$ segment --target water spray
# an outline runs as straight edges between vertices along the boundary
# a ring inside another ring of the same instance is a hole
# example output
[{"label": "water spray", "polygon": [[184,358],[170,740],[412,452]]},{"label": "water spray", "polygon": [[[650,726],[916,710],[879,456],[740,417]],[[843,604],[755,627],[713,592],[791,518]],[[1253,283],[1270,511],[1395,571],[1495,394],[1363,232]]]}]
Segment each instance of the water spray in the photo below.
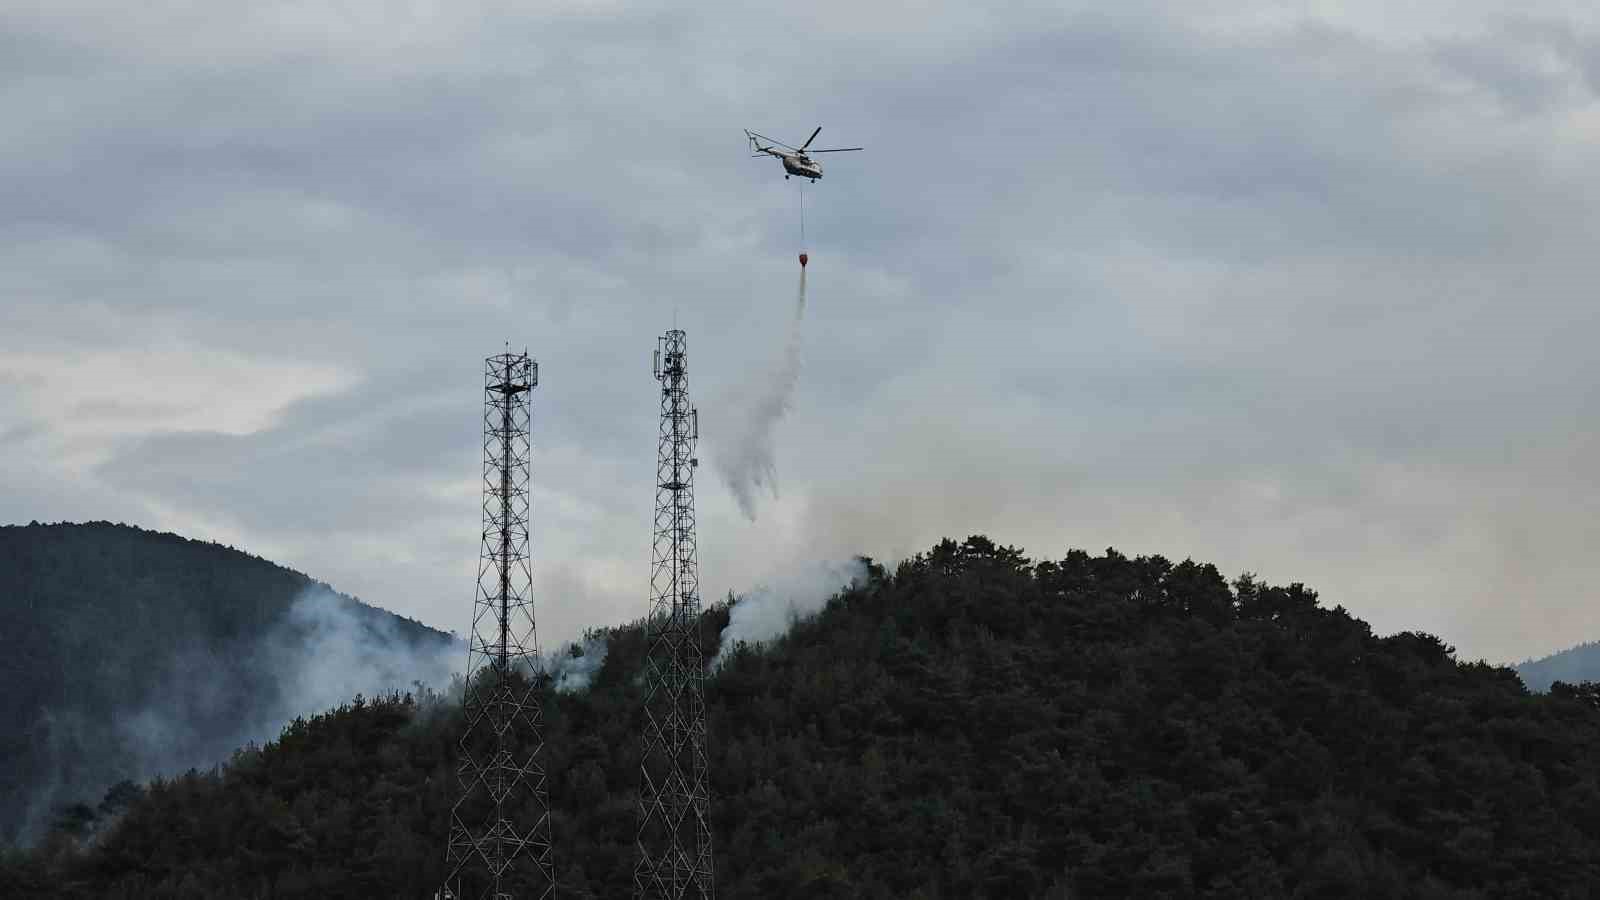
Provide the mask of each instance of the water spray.
[{"label": "water spray", "polygon": [[776,440],[777,426],[791,409],[801,367],[802,324],[806,306],[806,254],[801,253],[802,262],[795,303],[781,354],[769,363],[766,371],[754,373],[743,382],[743,389],[729,401],[731,427],[724,443],[719,443],[714,457],[719,473],[747,519],[755,522],[758,506],[763,495],[776,499],[778,495]]}]

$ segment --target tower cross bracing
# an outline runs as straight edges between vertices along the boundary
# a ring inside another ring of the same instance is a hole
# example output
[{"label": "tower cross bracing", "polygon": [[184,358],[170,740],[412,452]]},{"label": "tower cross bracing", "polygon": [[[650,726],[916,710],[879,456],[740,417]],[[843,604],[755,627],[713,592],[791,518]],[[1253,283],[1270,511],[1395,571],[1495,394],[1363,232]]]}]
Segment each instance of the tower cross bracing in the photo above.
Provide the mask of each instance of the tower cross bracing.
[{"label": "tower cross bracing", "polygon": [[634,897],[638,900],[710,900],[714,895],[714,871],[709,811],[710,787],[704,690],[705,663],[700,640],[700,610],[694,504],[695,447],[698,439],[698,414],[688,401],[685,332],[674,328],[659,339],[653,369],[661,390],[650,608],[646,622],[647,648],[640,784]]},{"label": "tower cross bracing", "polygon": [[506,352],[486,359],[484,386],[482,529],[479,571],[470,635],[457,770],[459,798],[452,809],[446,853],[448,876],[437,896],[451,900],[544,900],[555,897],[555,878],[547,777],[542,758],[542,707],[537,691],[541,668],[534,613],[529,535],[529,493],[531,462],[531,393],[538,380],[538,365],[525,354]]}]

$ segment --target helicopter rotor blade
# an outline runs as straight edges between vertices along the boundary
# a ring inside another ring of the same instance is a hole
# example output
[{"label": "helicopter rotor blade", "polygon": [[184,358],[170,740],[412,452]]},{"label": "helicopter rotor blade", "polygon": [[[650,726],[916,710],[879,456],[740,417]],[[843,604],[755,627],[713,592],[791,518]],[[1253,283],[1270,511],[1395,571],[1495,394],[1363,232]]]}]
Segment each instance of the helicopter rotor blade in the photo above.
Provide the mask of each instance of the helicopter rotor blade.
[{"label": "helicopter rotor blade", "polygon": [[820,132],[821,127],[819,124],[804,144],[802,144],[799,150],[804,151]]},{"label": "helicopter rotor blade", "polygon": [[863,147],[855,147],[851,148],[839,148],[812,150],[806,152],[810,153],[846,152],[863,150]]}]

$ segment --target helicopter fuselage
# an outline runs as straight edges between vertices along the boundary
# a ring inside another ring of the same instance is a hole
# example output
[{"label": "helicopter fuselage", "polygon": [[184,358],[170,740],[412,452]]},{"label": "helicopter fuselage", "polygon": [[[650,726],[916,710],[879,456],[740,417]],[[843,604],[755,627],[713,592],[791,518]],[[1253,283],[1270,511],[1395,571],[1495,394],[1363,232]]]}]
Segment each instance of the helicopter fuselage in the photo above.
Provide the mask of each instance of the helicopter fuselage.
[{"label": "helicopter fuselage", "polygon": [[786,173],[815,180],[822,177],[822,169],[820,165],[807,157],[796,155],[784,154],[780,156]]}]

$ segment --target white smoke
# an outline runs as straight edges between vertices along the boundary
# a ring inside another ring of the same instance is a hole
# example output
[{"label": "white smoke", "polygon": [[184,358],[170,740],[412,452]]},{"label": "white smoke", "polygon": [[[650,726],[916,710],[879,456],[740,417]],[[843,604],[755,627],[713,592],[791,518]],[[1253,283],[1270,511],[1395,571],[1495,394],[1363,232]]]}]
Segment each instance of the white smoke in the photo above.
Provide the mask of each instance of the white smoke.
[{"label": "white smoke", "polygon": [[[242,659],[223,658],[235,651],[213,647],[184,647],[167,660],[166,687],[156,695],[159,699],[118,720],[118,729],[136,759],[136,770],[144,775],[169,774],[226,760],[234,748],[271,741],[296,717],[310,717],[347,703],[358,694],[371,698],[392,691],[409,691],[421,684],[445,691],[465,656],[465,646],[458,641],[428,640],[413,643],[393,616],[319,587],[301,592],[285,614],[254,646],[241,645]],[[224,689],[224,679],[243,669],[272,686],[248,708],[238,708],[238,691]],[[212,730],[225,721],[232,727]]]},{"label": "white smoke", "polygon": [[305,592],[291,607],[283,625],[271,632],[264,643],[264,660],[279,682],[282,712],[289,714],[285,722],[297,715],[309,715],[339,706],[359,693],[370,697],[392,690],[407,690],[418,682],[443,690],[449,685],[452,672],[460,668],[465,648],[453,642],[437,642],[418,647],[407,641],[396,618],[322,592]]},{"label": "white smoke", "polygon": [[[109,786],[126,778],[136,781],[206,769],[229,760],[235,750],[276,739],[295,717],[310,717],[349,702],[359,693],[371,698],[392,691],[412,691],[419,683],[449,691],[453,673],[466,659],[465,644],[430,636],[413,641],[396,618],[320,586],[305,589],[276,623],[256,640],[246,635],[228,643],[177,646],[169,655],[144,662],[160,672],[153,691],[108,722],[71,706],[47,711],[39,739],[51,747],[50,759],[80,759],[78,772],[48,772],[25,803],[20,843],[29,844],[43,832],[56,805],[67,800],[94,804]],[[101,677],[116,678],[120,674],[109,670]]]},{"label": "white smoke", "polygon": [[841,591],[867,579],[867,568],[860,559],[846,561],[814,562],[798,565],[773,575],[751,590],[739,596],[731,608],[728,625],[723,629],[718,654],[711,664],[713,669],[719,668],[741,643],[755,645],[779,638],[796,623],[819,613],[831,598]]},{"label": "white smoke", "polygon": [[555,690],[559,693],[573,693],[586,690],[603,665],[608,652],[608,640],[603,632],[591,632],[579,643],[567,643],[557,650],[547,653],[543,661],[545,671],[552,679]]},{"label": "white smoke", "polygon": [[801,326],[806,304],[806,270],[802,265],[794,313],[782,355],[765,374],[749,379],[750,392],[742,398],[735,397],[729,405],[734,430],[725,442],[718,445],[715,461],[720,475],[746,517],[752,521],[756,520],[757,502],[762,493],[778,496],[775,445],[775,428],[790,408],[800,372]]}]

